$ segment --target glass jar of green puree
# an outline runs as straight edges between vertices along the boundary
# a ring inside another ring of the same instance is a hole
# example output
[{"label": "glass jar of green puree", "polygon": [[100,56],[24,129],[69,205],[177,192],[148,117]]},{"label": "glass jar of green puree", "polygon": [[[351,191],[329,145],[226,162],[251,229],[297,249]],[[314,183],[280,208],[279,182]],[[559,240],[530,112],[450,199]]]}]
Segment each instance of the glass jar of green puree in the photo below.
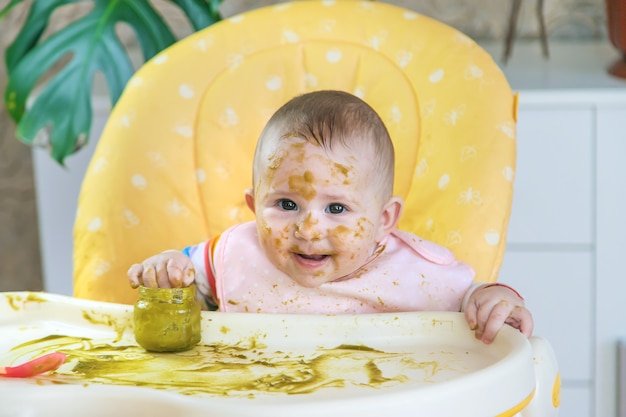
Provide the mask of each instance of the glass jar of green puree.
[{"label": "glass jar of green puree", "polygon": [[139,286],[139,298],[134,307],[134,333],[137,343],[148,351],[163,352],[185,351],[192,348],[201,340],[201,321],[200,304],[195,300],[196,290],[194,285],[182,288],[152,288]]}]

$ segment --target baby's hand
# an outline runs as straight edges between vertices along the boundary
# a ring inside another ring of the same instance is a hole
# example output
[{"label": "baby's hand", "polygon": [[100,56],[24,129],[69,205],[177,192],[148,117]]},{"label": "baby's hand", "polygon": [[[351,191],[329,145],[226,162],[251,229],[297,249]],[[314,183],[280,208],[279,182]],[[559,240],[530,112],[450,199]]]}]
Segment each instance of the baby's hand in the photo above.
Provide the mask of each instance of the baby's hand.
[{"label": "baby's hand", "polygon": [[127,273],[131,285],[134,289],[141,285],[148,287],[177,288],[182,286],[186,287],[194,283],[195,275],[195,271],[191,260],[186,256],[180,252],[172,250],[166,251],[148,258],[140,264],[135,264],[131,266]]},{"label": "baby's hand", "polygon": [[528,338],[532,335],[533,327],[533,319],[529,310],[525,308],[523,299],[513,290],[504,286],[496,285],[488,286],[489,285],[477,288],[471,295],[464,312],[467,321],[471,329],[475,331],[476,338],[488,344],[492,342],[500,328],[505,324],[507,324],[517,329]]}]

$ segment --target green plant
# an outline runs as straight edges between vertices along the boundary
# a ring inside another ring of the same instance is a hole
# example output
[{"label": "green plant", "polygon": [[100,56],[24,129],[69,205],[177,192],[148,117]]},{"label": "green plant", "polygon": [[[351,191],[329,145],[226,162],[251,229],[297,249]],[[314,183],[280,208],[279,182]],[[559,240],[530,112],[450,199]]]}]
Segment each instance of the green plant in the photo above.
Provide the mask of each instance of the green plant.
[{"label": "green plant", "polygon": [[[42,132],[52,157],[62,165],[66,157],[74,153],[87,141],[92,119],[91,97],[95,72],[101,72],[106,81],[111,103],[115,104],[134,71],[128,52],[116,33],[116,25],[124,23],[132,27],[142,49],[143,59],[147,60],[177,40],[165,20],[148,0],[91,0],[93,7],[88,14],[72,22],[49,36],[42,37],[56,8],[87,0],[33,0],[28,11],[28,15],[16,38],[6,50],[5,60],[8,77],[8,82],[4,97],[7,110],[16,125],[16,135],[20,141],[32,145]],[[222,0],[170,0],[185,14],[194,30],[198,30],[221,20],[219,9]],[[10,10],[24,0],[12,0],[0,12],[0,22]],[[49,78],[42,82],[43,77],[56,67],[61,67]]]}]

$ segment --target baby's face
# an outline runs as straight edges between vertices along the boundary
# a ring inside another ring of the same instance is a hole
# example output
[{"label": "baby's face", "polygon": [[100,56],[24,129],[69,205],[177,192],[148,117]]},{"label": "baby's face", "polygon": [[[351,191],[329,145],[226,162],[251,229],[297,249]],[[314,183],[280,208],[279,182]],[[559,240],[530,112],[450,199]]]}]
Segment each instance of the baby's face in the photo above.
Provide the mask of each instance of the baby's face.
[{"label": "baby's face", "polygon": [[348,150],[338,144],[328,153],[323,148],[295,137],[280,141],[277,147],[265,152],[255,187],[255,210],[260,241],[267,256],[276,267],[303,286],[313,287],[339,279],[361,267],[372,254],[385,233],[381,225],[384,202],[373,182],[374,174],[370,173],[373,158],[372,151],[364,149]]}]

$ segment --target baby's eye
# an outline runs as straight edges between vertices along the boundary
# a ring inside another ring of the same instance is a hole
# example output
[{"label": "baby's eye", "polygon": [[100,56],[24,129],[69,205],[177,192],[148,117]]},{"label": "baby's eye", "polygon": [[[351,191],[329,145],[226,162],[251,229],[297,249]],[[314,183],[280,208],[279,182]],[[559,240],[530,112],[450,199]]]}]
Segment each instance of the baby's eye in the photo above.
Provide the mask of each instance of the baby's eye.
[{"label": "baby's eye", "polygon": [[297,206],[296,203],[291,200],[285,199],[283,199],[278,201],[278,205],[281,209],[290,211],[295,210],[297,210]]},{"label": "baby's eye", "polygon": [[331,213],[332,214],[340,214],[347,210],[347,209],[344,205],[337,203],[332,203],[334,204],[330,204],[327,208],[327,212]]}]

